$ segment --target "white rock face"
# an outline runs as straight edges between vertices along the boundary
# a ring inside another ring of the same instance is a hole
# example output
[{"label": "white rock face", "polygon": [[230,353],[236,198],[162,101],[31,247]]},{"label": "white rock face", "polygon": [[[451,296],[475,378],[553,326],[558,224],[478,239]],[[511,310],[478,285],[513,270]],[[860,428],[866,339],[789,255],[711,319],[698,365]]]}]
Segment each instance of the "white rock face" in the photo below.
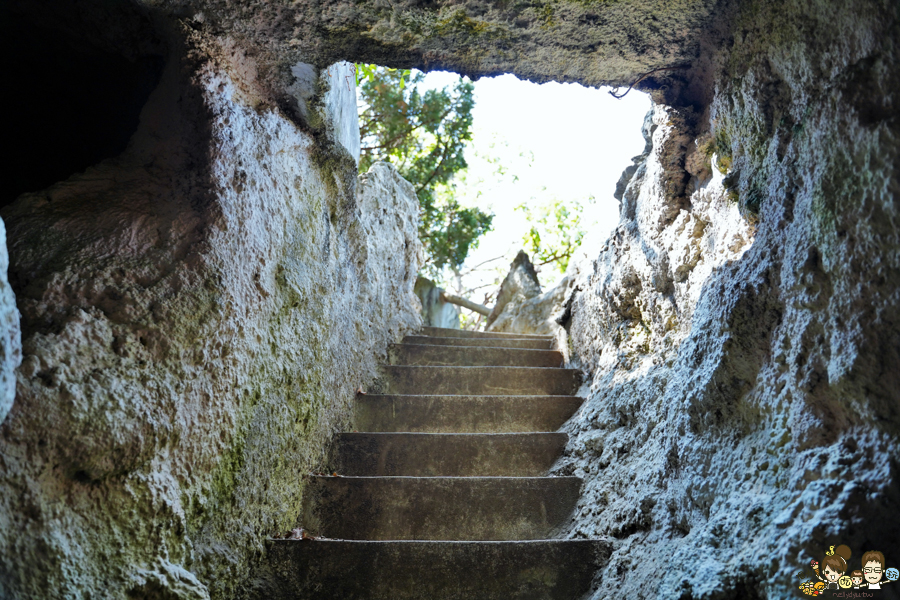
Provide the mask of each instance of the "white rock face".
[{"label": "white rock face", "polygon": [[554,334],[562,328],[555,323],[555,319],[559,316],[566,290],[566,285],[568,281],[564,279],[559,285],[546,292],[519,301],[507,304],[494,322],[485,330],[495,332],[499,332],[546,335]]},{"label": "white rock face", "polygon": [[[572,537],[608,537],[613,543],[612,559],[600,575],[594,598],[786,598],[796,596],[800,572],[833,545],[845,543],[855,552],[849,564],[856,570],[861,552],[874,549],[900,557],[896,469],[900,461],[898,354],[900,303],[900,225],[896,165],[900,159],[897,122],[835,82],[863,78],[879,89],[897,78],[862,58],[883,51],[889,38],[859,33],[882,30],[875,8],[857,15],[822,5],[811,11],[794,7],[804,24],[802,52],[784,35],[770,46],[764,33],[785,25],[786,15],[763,9],[742,14],[735,31],[751,31],[725,53],[709,117],[657,105],[644,129],[652,137],[652,151],[635,172],[623,196],[620,224],[588,271],[567,282],[560,322],[565,326],[570,363],[584,369],[590,379],[581,392],[588,400],[567,426],[570,446],[554,472],[582,476],[586,485],[569,532]],[[697,132],[709,128],[725,157],[713,161],[732,165],[727,178],[713,168],[705,180],[691,179],[684,195],[673,191],[686,166],[702,159],[689,151]],[[839,50],[829,42],[853,30]]]},{"label": "white rock face", "polygon": [[486,321],[486,330],[496,332],[525,333],[548,333],[552,324],[546,322],[553,304],[545,298],[533,266],[528,256],[524,251],[520,251],[511,265],[510,271],[502,283],[494,306]]},{"label": "white rock face", "polygon": [[[350,118],[348,95],[333,101],[310,100],[317,119],[328,135],[318,141],[255,96],[252,61],[209,40],[194,43],[190,64],[171,56],[161,84],[143,111],[141,125],[127,152],[41,192],[24,196],[2,213],[9,229],[10,273],[23,319],[23,355],[16,401],[0,432],[0,598],[233,598],[249,592],[253,565],[263,552],[265,538],[298,525],[305,472],[322,469],[327,442],[335,431],[352,429],[349,410],[356,390],[373,379],[386,346],[420,324],[413,286],[419,265],[418,203],[412,188],[389,165],[379,164],[357,181],[355,161],[329,139],[347,140],[349,125],[337,136],[329,118]],[[15,324],[8,289],[0,288],[5,325]],[[3,369],[15,364],[15,344],[5,343]]]},{"label": "white rock face", "polygon": [[21,337],[19,319],[19,313],[16,307],[14,295],[8,281],[7,272],[9,261],[6,242],[6,230],[2,219],[0,219],[0,424],[4,420],[12,407],[14,401],[16,382],[14,372],[21,362]]},{"label": "white rock face", "polygon": [[361,145],[356,90],[356,76],[354,64],[343,61],[326,68],[324,76],[328,78],[328,90],[325,95],[324,103],[326,119],[330,122],[334,135],[335,140],[345,148],[358,164],[360,156]]},{"label": "white rock face", "polygon": [[[332,122],[349,104],[334,70],[323,78],[319,68],[340,59],[388,62],[397,66],[457,66],[475,77],[510,70],[523,77],[626,85],[648,71],[664,67],[639,83],[660,101],[644,127],[653,144],[622,190],[622,222],[596,260],[572,272],[564,288],[509,304],[507,327],[537,328],[559,320],[568,361],[587,372],[586,403],[568,425],[568,451],[554,471],[582,475],[585,491],[567,534],[611,539],[612,556],[597,578],[594,598],[734,599],[797,598],[800,571],[832,545],[848,544],[854,569],[865,550],[881,550],[894,566],[900,555],[900,177],[900,16],[896,0],[801,0],[680,3],[647,1],[386,3],[379,1],[237,2],[110,2],[44,3],[10,0],[10,13],[29,12],[49,28],[141,57],[161,45],[137,34],[161,22],[159,36],[175,35],[169,66],[126,153],[7,208],[11,284],[21,313],[23,362],[17,373],[17,399],[0,427],[0,598],[263,598],[265,573],[253,571],[267,535],[297,525],[305,471],[319,468],[330,433],[350,426],[348,408],[356,388],[373,378],[377,353],[419,322],[412,286],[416,269],[415,201],[390,169],[378,167],[356,186],[351,129]],[[15,364],[14,321],[6,320],[1,373]],[[116,18],[124,5],[153,12],[141,26]],[[705,163],[712,152],[727,178]],[[0,317],[14,317],[7,295]],[[890,583],[879,597],[897,596]]]}]

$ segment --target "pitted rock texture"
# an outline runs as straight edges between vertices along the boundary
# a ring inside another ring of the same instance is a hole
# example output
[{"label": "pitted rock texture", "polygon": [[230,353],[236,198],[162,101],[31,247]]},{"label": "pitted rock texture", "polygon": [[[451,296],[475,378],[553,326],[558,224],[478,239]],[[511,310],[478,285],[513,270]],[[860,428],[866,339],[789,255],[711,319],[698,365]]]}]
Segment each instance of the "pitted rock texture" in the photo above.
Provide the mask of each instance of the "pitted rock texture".
[{"label": "pitted rock texture", "polygon": [[579,81],[591,85],[612,84],[627,85],[640,74],[659,68],[689,65],[697,55],[716,1],[624,0],[610,3],[599,0],[548,0],[501,2],[478,0],[441,0],[437,2],[320,0],[290,3],[234,3],[223,0],[141,0],[141,4],[157,12],[189,19],[194,27],[242,41],[252,48],[269,77],[289,85],[291,78],[284,66],[307,62],[321,67],[344,59],[406,68],[449,69],[474,76],[511,72],[535,81]]},{"label": "pitted rock texture", "polygon": [[[876,548],[895,561],[900,554],[898,467],[900,456],[900,245],[898,216],[900,5],[893,0],[738,0],[718,4],[638,1],[229,3],[176,1],[45,3],[11,0],[3,6],[32,12],[61,31],[91,16],[85,35],[130,57],[158,51],[175,31],[168,70],[129,152],[7,209],[12,284],[22,316],[24,357],[16,402],[1,429],[0,595],[38,598],[91,591],[93,597],[222,598],[253,596],[250,570],[264,534],[284,528],[299,515],[298,475],[320,457],[329,432],[346,422],[349,395],[370,376],[378,347],[417,322],[411,289],[415,265],[411,227],[392,241],[365,233],[346,128],[329,126],[320,70],[339,59],[428,68],[450,67],[475,76],[508,70],[527,78],[622,84],[652,68],[690,66],[654,74],[639,85],[658,103],[645,127],[652,146],[622,186],[622,223],[595,261],[567,282],[558,319],[568,332],[563,351],[589,375],[585,405],[566,427],[572,439],[557,472],[585,477],[584,495],[568,530],[573,537],[607,536],[614,551],[596,581],[595,598],[786,598],[798,595],[796,572],[832,544],[847,543],[856,554]],[[362,256],[383,255],[393,261],[394,279],[378,279]],[[141,25],[119,13],[146,8]]]},{"label": "pitted rock texture", "polygon": [[[139,27],[122,25],[122,10],[139,9],[148,21],[176,21],[205,36],[215,38],[227,50],[242,54],[240,69],[255,80],[256,102],[278,106],[289,118],[315,128],[315,117],[309,122],[307,87],[312,80],[309,75],[341,61],[374,63],[393,67],[452,70],[474,77],[510,72],[533,81],[575,81],[590,85],[627,86],[648,73],[642,85],[663,91],[678,88],[690,80],[692,65],[710,38],[710,27],[716,17],[717,0],[615,0],[542,0],[491,2],[484,0],[441,0],[434,2],[367,0],[316,0],[300,2],[232,2],[228,0],[145,0],[111,5],[101,0],[85,0],[75,5],[54,1],[41,8],[26,0],[8,0],[9,9],[37,14],[51,27],[66,31],[88,14],[93,35],[119,46],[122,38],[139,33]],[[143,35],[142,45],[153,45],[155,35]]]},{"label": "pitted rock texture", "polygon": [[622,200],[621,221],[589,273],[568,288],[563,319],[571,361],[590,374],[586,404],[565,428],[572,442],[555,472],[585,477],[585,489],[569,533],[574,537],[610,537],[615,546],[608,565],[599,573],[594,598],[789,598],[798,595],[796,574],[833,545],[844,543],[853,549],[849,567],[857,570],[862,552],[872,549],[900,557],[898,464],[900,460],[900,219],[897,171],[900,125],[896,93],[899,6],[878,1],[853,4],[744,2],[734,16],[732,45],[713,53],[715,98],[707,111],[656,105],[647,127],[653,149],[632,175]]},{"label": "pitted rock texture", "polygon": [[[162,83],[152,94],[128,150],[42,192],[24,195],[2,212],[9,231],[11,281],[23,322],[23,355],[15,404],[0,429],[0,595],[4,598],[234,598],[251,593],[253,564],[261,557],[266,537],[298,526],[305,473],[319,467],[332,433],[350,428],[350,404],[359,386],[368,385],[388,345],[420,324],[413,286],[419,265],[418,205],[412,186],[382,162],[357,180],[355,160],[328,135],[305,132],[276,109],[259,104],[241,53],[193,30],[174,35]],[[326,134],[329,115],[354,107],[328,106],[328,73],[322,73],[311,103]]]}]

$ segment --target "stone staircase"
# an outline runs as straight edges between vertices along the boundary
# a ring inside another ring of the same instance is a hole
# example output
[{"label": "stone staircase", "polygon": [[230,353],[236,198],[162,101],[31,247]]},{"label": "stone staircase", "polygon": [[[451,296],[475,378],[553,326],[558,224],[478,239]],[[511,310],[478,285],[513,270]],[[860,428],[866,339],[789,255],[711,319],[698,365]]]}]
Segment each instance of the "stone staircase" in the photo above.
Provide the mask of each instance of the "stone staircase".
[{"label": "stone staircase", "polygon": [[267,554],[275,588],[266,591],[267,598],[473,600],[576,600],[585,594],[606,551],[604,543],[590,540],[553,540],[554,533],[566,523],[579,497],[580,479],[545,476],[564,448],[568,436],[555,432],[583,402],[573,395],[579,384],[579,372],[562,368],[562,354],[552,349],[550,337],[426,328],[391,349],[380,395],[358,395],[355,420],[361,432],[339,434],[330,467],[341,476],[312,476],[304,495],[303,527],[329,540],[271,540]]}]

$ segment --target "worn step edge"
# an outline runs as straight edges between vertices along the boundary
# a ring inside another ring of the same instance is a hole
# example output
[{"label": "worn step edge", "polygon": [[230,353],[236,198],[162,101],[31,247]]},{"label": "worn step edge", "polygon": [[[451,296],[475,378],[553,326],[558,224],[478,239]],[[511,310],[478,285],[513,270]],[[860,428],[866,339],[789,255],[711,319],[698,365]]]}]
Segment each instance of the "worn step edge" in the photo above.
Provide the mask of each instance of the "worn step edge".
[{"label": "worn step edge", "polygon": [[507,395],[487,396],[455,395],[376,395],[358,395],[354,407],[356,430],[373,432],[493,433],[520,432],[552,432],[557,430],[579,409],[585,400],[576,396],[511,396]]},{"label": "worn step edge", "polygon": [[492,339],[535,339],[551,341],[554,336],[546,335],[524,334],[494,332],[482,332],[444,328],[428,327],[424,327],[420,333],[424,335],[438,337],[477,338]]},{"label": "worn step edge", "polygon": [[533,349],[553,349],[554,344],[553,340],[535,339],[526,339],[522,338],[514,339],[480,338],[436,337],[417,335],[410,335],[403,338],[402,343],[406,344],[437,345],[468,348],[475,347],[510,348]]},{"label": "worn step edge", "polygon": [[424,393],[462,395],[573,395],[581,383],[581,371],[576,369],[533,367],[487,366],[448,367],[442,366],[387,366],[381,367],[385,375],[376,391],[381,394],[420,394]]},{"label": "worn step edge", "polygon": [[360,541],[326,540],[315,541],[267,540],[264,570],[259,574],[260,598],[275,600],[292,600],[303,598],[330,600],[575,600],[589,591],[594,574],[608,562],[612,548],[609,540],[545,540],[482,542],[452,541]]},{"label": "worn step edge", "polygon": [[545,475],[564,450],[568,437],[566,433],[502,433],[498,434],[440,433],[400,433],[355,432],[338,434],[329,470],[351,476],[446,476],[461,477],[480,476],[533,477]]},{"label": "worn step edge", "polygon": [[388,364],[399,366],[520,366],[558,368],[563,367],[563,356],[559,351],[547,349],[535,349],[451,346],[443,345],[411,344],[402,343],[390,346],[388,350]]},{"label": "worn step edge", "polygon": [[303,497],[303,527],[330,538],[361,539],[470,540],[475,541],[537,539],[548,537],[568,520],[579,497],[581,480],[574,477],[357,477],[310,476]]}]

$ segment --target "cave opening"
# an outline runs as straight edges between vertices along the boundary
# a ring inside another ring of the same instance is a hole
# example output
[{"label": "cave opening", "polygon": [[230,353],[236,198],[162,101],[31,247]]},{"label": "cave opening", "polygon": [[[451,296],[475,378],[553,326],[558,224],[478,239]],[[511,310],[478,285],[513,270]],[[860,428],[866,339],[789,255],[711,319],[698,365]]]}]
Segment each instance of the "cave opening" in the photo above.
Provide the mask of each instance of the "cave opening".
[{"label": "cave opening", "polygon": [[103,39],[93,26],[64,25],[7,8],[0,10],[0,43],[2,47],[2,63],[7,83],[3,100],[8,126],[5,136],[4,187],[0,201],[0,207],[10,204],[22,193],[42,190],[105,159],[122,154],[138,126],[141,110],[161,77],[164,61],[161,55],[127,56],[89,36]]},{"label": "cave opening", "polygon": [[[610,88],[585,87],[577,83],[550,82],[538,84],[506,74],[472,81],[471,137],[463,144],[465,165],[445,187],[437,187],[434,201],[442,208],[454,209],[453,200],[463,209],[473,208],[493,214],[492,227],[472,244],[463,264],[437,272],[426,265],[423,274],[451,294],[489,308],[499,286],[520,250],[530,255],[542,288],[551,289],[563,278],[569,263],[596,253],[619,222],[619,205],[624,187],[623,172],[630,167],[629,176],[634,170],[632,159],[647,150],[641,127],[652,104],[647,93],[634,90],[621,99],[610,94]],[[405,89],[400,89],[397,72],[378,81],[385,96],[392,98],[405,95],[407,101],[402,106],[414,113],[418,110],[409,88],[425,96],[460,85],[460,74],[447,71],[431,71],[420,76],[413,69]],[[363,154],[380,147],[390,136],[371,136],[370,113],[366,101],[365,72],[361,78],[360,109]],[[386,156],[389,162],[410,172],[413,182],[424,170],[413,168],[408,154]],[[465,328],[483,325],[475,311],[462,307],[461,324]],[[416,143],[427,150],[435,138],[425,132]],[[412,114],[408,126],[418,126],[418,114]],[[448,225],[446,238],[452,238],[452,226]],[[447,146],[446,137],[434,147]]]}]

